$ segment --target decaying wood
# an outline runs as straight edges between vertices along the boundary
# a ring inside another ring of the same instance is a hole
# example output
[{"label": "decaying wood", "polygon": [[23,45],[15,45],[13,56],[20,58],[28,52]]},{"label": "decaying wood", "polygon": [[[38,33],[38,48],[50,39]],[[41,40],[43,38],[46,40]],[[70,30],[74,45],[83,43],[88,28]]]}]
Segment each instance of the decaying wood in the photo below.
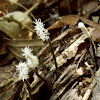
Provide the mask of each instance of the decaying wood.
[{"label": "decaying wood", "polygon": [[22,85],[22,82],[19,82],[18,75],[16,71],[16,69],[14,65],[8,65],[10,66],[5,66],[1,68],[0,69],[0,100],[7,100],[8,98],[8,100],[18,92],[16,91],[20,91],[17,89],[20,89]]},{"label": "decaying wood", "polygon": [[[0,100],[6,100],[6,98],[13,100],[19,92],[20,90],[21,92],[22,83],[23,82],[18,79],[18,72],[17,74],[16,69],[14,65],[8,65],[10,66],[5,66],[1,68],[0,69],[0,89],[1,87],[0,92]],[[50,100],[55,100],[60,97],[61,97],[61,96],[72,82],[74,82],[79,76],[75,71],[75,66],[71,66],[71,65],[63,72],[62,73],[62,74],[58,79],[57,81],[53,83],[53,87],[51,88],[55,90],[55,88],[59,91],[57,95],[54,91],[54,93],[51,98],[54,98]],[[84,43],[84,41],[86,38],[86,36],[82,35],[75,41],[75,42],[68,47],[65,47],[65,48],[61,54],[56,57],[57,59],[57,63],[59,67],[60,67],[67,62],[68,59],[73,59],[71,58],[75,57],[76,53],[77,53],[78,47],[80,44]],[[44,83],[43,81],[38,78],[34,78],[36,79],[31,83],[32,93],[32,94],[36,94],[39,90],[39,89]],[[49,63],[49,66],[51,66],[50,72],[48,72],[48,74],[44,77],[51,85],[53,80],[52,77],[54,77],[55,69],[55,65],[53,63]],[[64,33],[63,35],[62,35],[56,39],[54,39],[57,41],[62,39],[65,35]],[[66,33],[68,34],[67,31]],[[56,43],[55,41],[53,42]],[[42,51],[41,54],[43,53]],[[67,81],[70,80],[69,82]],[[48,49],[48,46],[47,47]],[[62,87],[64,88],[61,88]]]}]

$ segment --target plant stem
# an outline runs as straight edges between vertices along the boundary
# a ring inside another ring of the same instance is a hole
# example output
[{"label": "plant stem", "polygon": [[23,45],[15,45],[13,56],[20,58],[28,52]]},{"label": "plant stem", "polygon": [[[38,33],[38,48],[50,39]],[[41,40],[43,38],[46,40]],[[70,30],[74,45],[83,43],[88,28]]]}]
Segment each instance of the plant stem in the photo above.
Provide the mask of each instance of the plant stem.
[{"label": "plant stem", "polygon": [[51,51],[51,52],[53,56],[54,61],[56,69],[58,70],[58,68],[56,58],[54,54],[54,52],[51,41],[50,39],[48,40]]},{"label": "plant stem", "polygon": [[53,58],[55,65],[57,76],[58,78],[61,74],[61,73],[58,67],[55,55],[54,56],[54,52],[51,41],[50,39],[48,40],[51,51],[51,52],[53,56]]},{"label": "plant stem", "polygon": [[[25,10],[26,10],[27,13],[28,11],[28,9],[21,4],[17,2],[14,2],[10,1],[10,3],[16,4],[16,5],[21,7]],[[29,15],[30,13],[31,17],[33,17],[34,20],[36,20],[35,16],[30,12]]]},{"label": "plant stem", "polygon": [[1,21],[5,19],[8,20],[9,21],[13,21],[17,23],[23,27],[24,27],[34,33],[35,33],[35,31],[29,27],[29,26],[24,24],[21,22],[20,22],[12,17],[3,17],[4,19],[0,20]]},{"label": "plant stem", "polygon": [[41,2],[37,2],[36,4],[32,6],[29,10],[26,10],[28,11],[24,13],[27,15],[29,15],[29,13],[37,7],[40,3]]},{"label": "plant stem", "polygon": [[97,62],[95,58],[96,52],[95,45],[92,39],[90,37],[89,40],[90,42],[91,46],[90,44],[91,52],[90,51],[92,58],[94,62],[95,70],[97,70],[97,66],[98,68],[97,63]]},{"label": "plant stem", "polygon": [[38,74],[37,70],[35,68],[35,72],[38,77],[46,83],[51,90],[53,94],[54,89],[53,91],[53,89],[51,84],[48,84],[50,83],[46,81],[48,80],[46,80]]},{"label": "plant stem", "polygon": [[26,79],[25,82],[26,83],[29,94],[29,96],[30,100],[35,100],[32,98],[30,85],[28,81]]}]

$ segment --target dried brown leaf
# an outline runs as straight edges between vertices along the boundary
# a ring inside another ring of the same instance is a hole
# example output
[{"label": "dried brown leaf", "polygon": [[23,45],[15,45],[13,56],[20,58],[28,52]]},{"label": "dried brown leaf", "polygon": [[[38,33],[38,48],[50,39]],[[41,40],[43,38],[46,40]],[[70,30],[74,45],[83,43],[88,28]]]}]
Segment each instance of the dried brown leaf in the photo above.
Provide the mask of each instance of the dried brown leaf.
[{"label": "dried brown leaf", "polygon": [[89,2],[84,5],[83,6],[84,13],[87,13],[91,11],[97,7],[98,6],[98,2],[94,1],[91,1]]},{"label": "dried brown leaf", "polygon": [[100,28],[100,24],[98,24],[94,22],[93,21],[86,18],[82,16],[83,17],[79,17],[84,23],[91,26],[91,27],[99,29]]},{"label": "dried brown leaf", "polygon": [[5,9],[9,4],[9,3],[3,0],[0,0],[0,10],[3,10],[1,11],[5,10]]},{"label": "dried brown leaf", "polygon": [[[15,39],[19,39],[25,36],[26,32],[25,34],[25,30],[21,29],[25,27],[23,26],[27,26],[30,27],[32,25],[32,21],[30,17],[23,13],[19,11],[15,11],[17,12],[13,12],[6,15],[2,17],[0,17],[0,30],[7,34],[10,38]],[[20,27],[21,26],[23,27]]]},{"label": "dried brown leaf", "polygon": [[40,46],[44,46],[44,44],[42,40],[38,39],[30,39],[32,40],[27,39],[13,40],[9,40],[11,39],[7,40],[6,41],[8,46],[18,47],[31,46],[39,47]]},{"label": "dried brown leaf", "polygon": [[79,20],[80,19],[76,16],[72,15],[66,15],[68,16],[63,16],[61,20],[61,22],[65,25],[76,25]]},{"label": "dried brown leaf", "polygon": [[66,15],[68,16],[64,16],[59,20],[51,26],[47,28],[49,30],[62,27],[66,25],[76,25],[79,20],[80,19],[76,16],[72,15]]},{"label": "dried brown leaf", "polygon": [[93,41],[98,42],[100,42],[100,29],[96,28],[92,28],[90,31],[90,36],[92,37]]},{"label": "dried brown leaf", "polygon": [[11,52],[15,55],[21,58],[23,58],[21,49],[27,46],[31,47],[33,50],[33,54],[37,54],[41,48],[45,45],[42,40],[38,39],[33,39],[35,40],[6,40],[7,42],[8,47]]}]

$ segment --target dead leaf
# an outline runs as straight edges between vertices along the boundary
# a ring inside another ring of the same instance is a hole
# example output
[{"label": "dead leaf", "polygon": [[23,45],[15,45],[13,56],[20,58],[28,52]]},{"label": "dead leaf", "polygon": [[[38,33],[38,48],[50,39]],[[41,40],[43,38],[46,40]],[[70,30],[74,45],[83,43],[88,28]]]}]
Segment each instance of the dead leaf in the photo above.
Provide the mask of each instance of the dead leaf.
[{"label": "dead leaf", "polygon": [[91,37],[92,37],[93,41],[98,42],[100,42],[100,29],[96,28],[92,28],[89,32]]},{"label": "dead leaf", "polygon": [[98,2],[96,1],[91,1],[89,2],[84,5],[83,6],[84,13],[87,13],[91,11],[97,7],[98,6]]},{"label": "dead leaf", "polygon": [[16,40],[12,40],[8,39],[10,40],[6,40],[8,46],[18,47],[31,46],[37,47],[42,46],[44,46],[44,44],[42,40],[38,39],[30,39],[32,40],[26,39],[22,39],[18,40],[20,39]]},{"label": "dead leaf", "polygon": [[7,41],[8,49],[15,55],[21,58],[25,58],[22,56],[22,52],[21,49],[27,46],[28,46],[34,50],[32,51],[35,56],[44,45],[45,47],[45,45],[42,40],[38,39],[33,39],[35,40],[5,40]]},{"label": "dead leaf", "polygon": [[99,29],[100,28],[100,24],[98,24],[93,21],[88,19],[83,16],[78,18],[80,18],[80,20],[81,20],[86,24],[91,26],[91,27]]},{"label": "dead leaf", "polygon": [[79,20],[79,18],[73,15],[66,15],[68,16],[63,16],[61,20],[62,23],[64,23],[64,25],[76,25]]},{"label": "dead leaf", "polygon": [[10,13],[5,16],[6,17],[11,17],[21,23],[28,26],[31,26],[33,22],[32,21],[32,20],[29,16],[24,13],[19,11],[15,11],[15,12]]},{"label": "dead leaf", "polygon": [[20,39],[19,35],[20,31],[20,28],[18,24],[14,22],[9,22],[5,20],[1,21],[0,22],[0,30],[7,34],[10,38],[15,39]]},{"label": "dead leaf", "polygon": [[62,27],[66,25],[76,25],[78,23],[79,19],[85,23],[86,24],[91,26],[95,28],[99,28],[98,29],[100,28],[100,24],[98,24],[94,22],[93,21],[88,19],[83,16],[79,17],[81,16],[71,15],[66,15],[68,16],[64,16],[59,20],[55,23],[46,29],[48,29],[49,30]]},{"label": "dead leaf", "polygon": [[[10,38],[15,39],[19,39],[23,37],[26,33],[24,32],[26,31],[21,28],[25,26],[24,25],[25,25],[29,27],[32,25],[32,21],[30,17],[23,13],[19,11],[15,11],[17,12],[13,12],[6,15],[2,17],[0,17],[0,30],[7,34]],[[9,18],[13,20],[8,21],[7,19],[9,19]],[[14,20],[18,21],[18,23],[16,22],[14,22]],[[20,27],[22,25],[24,26]],[[20,25],[19,24],[20,22]]]},{"label": "dead leaf", "polygon": [[76,25],[79,20],[79,18],[73,15],[66,15],[68,16],[63,16],[63,17],[51,26],[47,28],[49,30],[62,27],[66,25]]}]

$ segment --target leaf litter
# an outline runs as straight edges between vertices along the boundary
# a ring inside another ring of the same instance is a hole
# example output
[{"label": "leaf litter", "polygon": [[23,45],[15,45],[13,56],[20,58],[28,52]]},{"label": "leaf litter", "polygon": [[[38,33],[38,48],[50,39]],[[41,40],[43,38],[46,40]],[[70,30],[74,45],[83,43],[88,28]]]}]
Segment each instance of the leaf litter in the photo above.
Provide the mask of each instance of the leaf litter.
[{"label": "leaf litter", "polygon": [[[98,88],[99,86],[99,70],[100,54],[99,49],[100,35],[99,36],[100,30],[100,16],[98,12],[99,10],[99,1],[86,1],[86,2],[82,0],[81,5],[79,1],[75,1],[76,4],[71,3],[69,3],[73,9],[73,5],[77,5],[80,7],[75,10],[79,13],[74,14],[74,10],[69,8],[68,10],[70,10],[68,14],[67,13],[67,9],[66,11],[63,16],[59,15],[61,19],[57,19],[54,17],[48,18],[45,13],[48,13],[52,15],[55,13],[60,14],[61,6],[65,0],[59,2],[58,0],[54,1],[50,0],[44,0],[44,1],[37,5],[31,13],[38,18],[39,17],[43,19],[41,20],[44,20],[46,28],[51,32],[50,38],[52,38],[52,45],[54,49],[57,62],[57,64],[61,72],[61,76],[57,77],[56,74],[54,65],[53,58],[50,52],[50,49],[47,43],[43,43],[36,35],[34,30],[33,19],[32,17],[26,14],[25,14],[24,10],[22,11],[20,7],[18,7],[19,11],[15,11],[11,12],[0,17],[0,48],[1,46],[0,53],[1,68],[3,71],[6,67],[10,67],[7,71],[11,75],[13,69],[15,74],[14,74],[16,78],[16,73],[15,69],[12,68],[14,62],[20,61],[25,59],[21,56],[21,48],[28,46],[32,48],[33,48],[33,54],[37,55],[38,56],[40,60],[40,64],[38,70],[39,73],[52,85],[52,89],[51,89],[47,86],[46,86],[45,82],[38,78],[34,80],[33,73],[30,72],[30,76],[32,77],[28,80],[30,80],[31,92],[35,100],[40,100],[42,94],[44,97],[41,99],[48,100],[88,100],[88,98],[92,100],[99,100],[99,92],[100,92]],[[25,91],[23,89],[23,85],[22,90],[18,91],[17,89],[16,91],[12,90],[16,88],[20,88],[15,86],[10,90],[10,86],[14,85],[9,83],[16,83],[17,86],[19,81],[19,80],[15,79],[14,81],[11,76],[9,77],[8,78],[6,73],[4,77],[0,77],[0,80],[2,80],[2,89],[4,89],[5,83],[7,84],[9,88],[5,89],[5,92],[2,91],[0,95],[0,99],[2,100],[6,100],[8,98],[11,100],[15,100],[20,99],[20,96],[22,99],[26,99],[30,96],[23,92],[27,91],[27,89],[25,86]],[[84,23],[89,31],[91,37],[95,45],[96,51],[97,49],[96,55],[92,55],[96,52],[91,49],[91,44],[89,40],[81,31],[78,27],[77,25],[80,21]],[[0,3],[3,7],[2,9],[2,13],[6,9],[10,10],[13,7],[7,3],[4,2],[4,6],[2,2],[1,1]],[[31,0],[29,1],[24,0],[25,2],[25,6],[28,10],[29,9],[27,5],[28,4],[33,3],[34,6],[35,4]],[[15,0],[14,3],[22,3],[21,0]],[[46,92],[51,92],[45,96],[41,93]],[[93,56],[96,61],[96,67],[94,64]],[[57,4],[61,4],[58,10],[57,5]],[[92,18],[96,15],[99,19]],[[32,34],[29,38],[29,32],[32,32]],[[55,24],[50,25],[50,21],[51,21]],[[85,63],[85,62],[88,62],[88,69],[86,64]],[[39,16],[38,14],[39,10],[41,11]],[[7,94],[11,91],[9,97]],[[15,94],[18,94],[18,96],[14,97]],[[5,5],[9,5],[8,9]],[[89,96],[93,93],[92,97]],[[42,6],[40,5],[44,5],[44,9]],[[82,17],[78,14],[82,14]],[[8,79],[10,80],[5,82],[5,80],[9,80]],[[64,4],[65,8],[67,7]],[[4,57],[4,60],[1,58]],[[51,9],[50,11],[47,9]],[[3,72],[1,72],[2,74],[3,76]],[[93,78],[93,74],[94,72],[94,76]],[[22,84],[20,81],[20,85]],[[94,5],[95,7],[91,6]],[[43,10],[41,10],[42,7]],[[14,94],[12,92],[14,91]]]}]

